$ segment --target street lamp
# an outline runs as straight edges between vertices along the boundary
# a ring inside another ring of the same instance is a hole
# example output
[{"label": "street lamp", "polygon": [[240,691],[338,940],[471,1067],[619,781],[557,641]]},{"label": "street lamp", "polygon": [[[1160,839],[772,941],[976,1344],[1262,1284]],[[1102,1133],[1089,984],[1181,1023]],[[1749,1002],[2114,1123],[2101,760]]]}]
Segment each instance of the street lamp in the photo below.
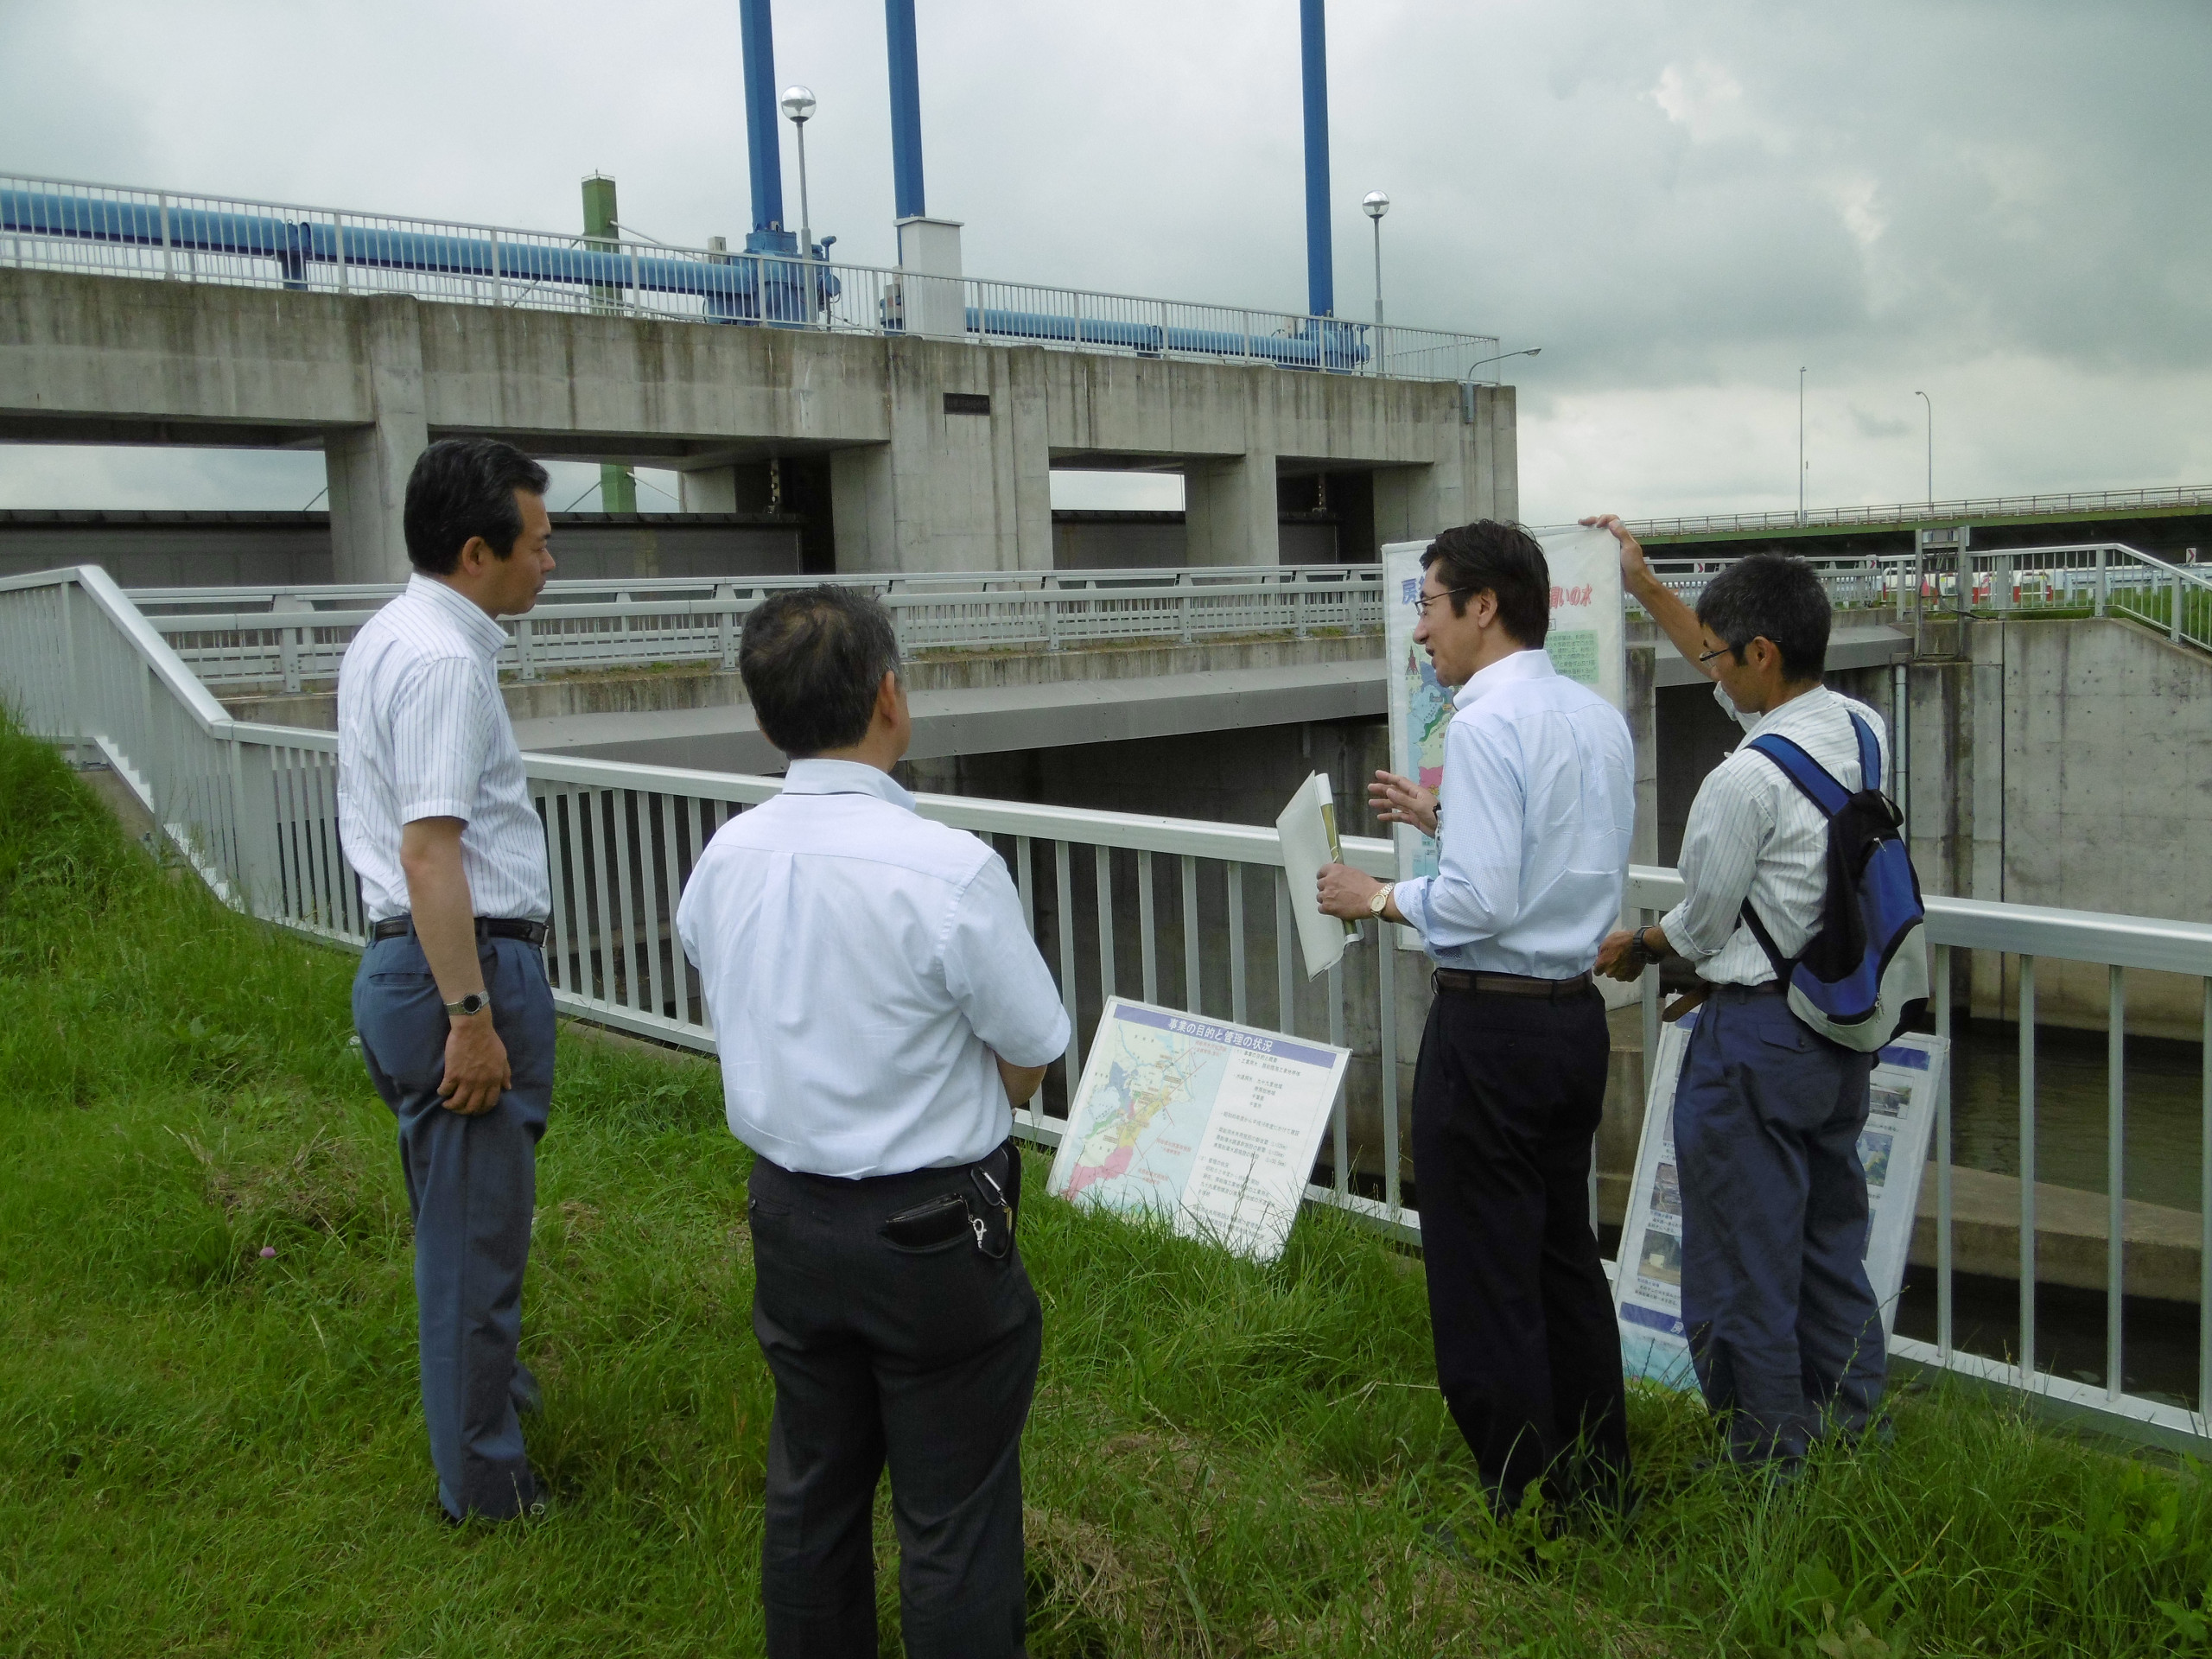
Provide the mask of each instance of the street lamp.
[{"label": "street lamp", "polygon": [[1541,347],[1522,349],[1477,360],[1466,365],[1469,372],[1462,381],[1462,416],[1464,423],[1471,424],[1475,417],[1475,380],[1472,371],[1485,365],[1522,356],[1533,357],[1541,353]]},{"label": "street lamp", "polygon": [[779,103],[782,111],[796,129],[802,210],[801,253],[803,259],[811,259],[810,216],[809,208],[804,133],[805,124],[817,110],[817,99],[809,88],[797,83],[785,89]]},{"label": "street lamp", "polygon": [[1798,445],[1800,499],[1796,521],[1801,527],[1806,524],[1806,464],[1804,452],[1805,437],[1804,423],[1804,401],[1806,367],[1800,366]]},{"label": "street lamp", "polygon": [[1374,232],[1376,304],[1376,324],[1378,330],[1383,326],[1384,315],[1380,257],[1380,221],[1390,207],[1389,197],[1381,191],[1375,191],[1363,197],[1363,209],[1373,223]]},{"label": "street lamp", "polygon": [[1927,406],[1927,493],[1929,505],[1932,506],[1934,500],[1932,477],[1932,401],[1924,391],[1916,391],[1915,395],[1922,399]]},{"label": "street lamp", "polygon": [[1541,347],[1523,349],[1477,360],[1467,366],[1471,368],[1520,356],[1534,356],[1541,354]]}]

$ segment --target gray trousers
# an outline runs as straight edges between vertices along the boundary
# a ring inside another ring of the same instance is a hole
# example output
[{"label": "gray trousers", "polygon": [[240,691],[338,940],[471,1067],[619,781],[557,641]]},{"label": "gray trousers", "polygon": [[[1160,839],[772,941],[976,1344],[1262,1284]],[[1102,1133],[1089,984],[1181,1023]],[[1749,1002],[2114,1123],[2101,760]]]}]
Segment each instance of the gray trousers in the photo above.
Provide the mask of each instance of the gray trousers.
[{"label": "gray trousers", "polygon": [[761,1159],[753,1166],[747,1205],[755,1259],[754,1332],[776,1382],[766,1465],[762,1587],[769,1659],[872,1659],[878,1651],[872,1535],[873,1497],[887,1463],[899,1550],[902,1631],[909,1659],[1005,1659],[1023,1653],[1026,1620],[1020,1446],[1041,1351],[1041,1310],[1016,1249],[991,1262],[966,1231],[936,1248],[905,1250],[878,1236],[885,1219],[947,1192],[975,1196],[965,1166],[854,1181],[796,1174]]},{"label": "gray trousers", "polygon": [[1862,1433],[1878,1415],[1887,1367],[1880,1312],[1864,1268],[1871,1208],[1856,1142],[1867,1118],[1872,1055],[1848,1051],[1815,1034],[1791,1014],[1783,997],[1720,987],[1699,1012],[1677,1087],[1673,1125],[1683,1206],[1682,1312],[1694,1362],[1708,1407],[1726,1419],[1731,1457],[1739,1461],[1798,1459],[1825,1432]]},{"label": "gray trousers", "polygon": [[418,942],[411,935],[371,943],[357,973],[353,993],[353,1014],[371,1081],[397,1118],[399,1153],[414,1221],[422,1400],[443,1507],[450,1516],[509,1517],[535,1503],[540,1492],[524,1451],[517,1402],[535,1404],[536,1385],[517,1358],[521,1296],[535,1198],[535,1149],[547,1123],[554,1070],[555,1016],[540,952],[523,941],[479,936],[478,950],[497,1031],[506,1048],[514,1084],[489,1112],[468,1117],[448,1110],[438,1094],[449,1020]]}]

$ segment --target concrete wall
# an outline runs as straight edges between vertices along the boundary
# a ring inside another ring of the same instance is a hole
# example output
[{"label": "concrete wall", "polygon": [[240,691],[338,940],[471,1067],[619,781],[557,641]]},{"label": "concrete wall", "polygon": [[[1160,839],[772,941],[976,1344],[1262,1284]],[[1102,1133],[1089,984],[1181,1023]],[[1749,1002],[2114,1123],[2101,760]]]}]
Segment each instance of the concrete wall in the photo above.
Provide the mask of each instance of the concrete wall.
[{"label": "concrete wall", "polygon": [[[1967,626],[1973,683],[1973,897],[2205,923],[2212,920],[2212,660],[2125,621],[1970,622]],[[2133,971],[2127,976],[2128,1029],[2192,1038],[2202,1029],[2202,984],[2196,979]],[[2045,1018],[2096,1027],[2106,1024],[2107,976],[2101,969],[2052,963],[2038,969],[2038,1010]],[[1976,1013],[2011,1014],[2017,1003],[2018,962],[1977,961],[1973,988]]]},{"label": "concrete wall", "polygon": [[[709,497],[731,470],[778,459],[826,462],[838,569],[1052,569],[1051,467],[1168,464],[1190,478],[1189,562],[1276,563],[1281,550],[1275,503],[1278,475],[1349,468],[1373,474],[1373,526],[1379,540],[1428,533],[1470,518],[1517,513],[1511,388],[1481,389],[1471,422],[1463,419],[1458,387],[1224,364],[1100,357],[1047,350],[421,302],[404,296],[353,296],[0,270],[0,441],[321,447],[329,462],[334,574],[340,580],[395,580],[405,571],[397,514],[407,467],[429,438],[466,432],[502,435],[539,455],[699,469]],[[988,414],[948,410],[948,393],[988,398]]]},{"label": "concrete wall", "polygon": [[[184,512],[0,511],[0,575],[15,575],[81,563],[99,564],[125,588],[210,586],[300,586],[334,582],[333,525],[326,512]],[[799,574],[802,527],[760,515],[555,513],[553,517],[557,575],[563,579],[637,576],[680,577]]]}]

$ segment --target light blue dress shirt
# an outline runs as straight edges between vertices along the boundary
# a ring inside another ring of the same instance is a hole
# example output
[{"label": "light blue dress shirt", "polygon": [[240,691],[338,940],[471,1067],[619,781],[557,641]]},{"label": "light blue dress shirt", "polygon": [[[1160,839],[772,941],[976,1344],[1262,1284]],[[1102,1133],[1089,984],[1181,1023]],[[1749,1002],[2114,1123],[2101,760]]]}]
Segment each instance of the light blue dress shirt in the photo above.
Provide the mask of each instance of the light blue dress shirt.
[{"label": "light blue dress shirt", "polygon": [[1634,770],[1630,734],[1622,714],[1594,690],[1560,675],[1541,649],[1515,653],[1481,670],[1459,691],[1446,741],[1440,805],[1439,874],[1397,883],[1395,900],[1438,964],[1453,969],[1549,979],[1568,979],[1592,969],[1599,946],[1620,916],[1633,829]]}]

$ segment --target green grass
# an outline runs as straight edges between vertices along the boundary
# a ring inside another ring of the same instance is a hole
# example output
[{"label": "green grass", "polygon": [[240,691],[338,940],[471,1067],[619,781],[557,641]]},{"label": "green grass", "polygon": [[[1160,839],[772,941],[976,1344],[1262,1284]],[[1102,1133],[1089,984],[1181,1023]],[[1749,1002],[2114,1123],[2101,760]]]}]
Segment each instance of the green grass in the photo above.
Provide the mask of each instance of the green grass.
[{"label": "green grass", "polygon": [[[711,1067],[565,1036],[525,1309],[525,1351],[548,1395],[531,1447],[561,1501],[538,1522],[451,1531],[438,1522],[415,1387],[408,1230],[390,1122],[347,1046],[347,957],[250,925],[124,842],[103,811],[47,750],[0,734],[0,1654],[738,1655],[758,1649],[755,1566],[768,1382],[749,1332],[744,1153],[724,1131]],[[1046,1310],[1046,1348],[1026,1458],[1035,1655],[1494,1654],[2142,1654],[2202,1649],[2212,1501],[2202,1474],[2113,1456],[1961,1395],[1904,1397],[1887,1456],[1824,1460],[1797,1489],[1772,1496],[1691,1471],[1712,1442],[1694,1402],[1640,1389],[1632,1401],[1636,1452],[1656,1496],[1630,1539],[1575,1534],[1529,1558],[1533,1527],[1488,1528],[1472,1516],[1471,1465],[1433,1389],[1418,1263],[1329,1217],[1305,1217],[1284,1262],[1268,1268],[1035,1197],[1023,1247]],[[1426,1522],[1465,1519],[1475,1559],[1448,1563],[1423,1546]],[[897,1652],[894,1587],[885,1572],[886,1652]]]}]

